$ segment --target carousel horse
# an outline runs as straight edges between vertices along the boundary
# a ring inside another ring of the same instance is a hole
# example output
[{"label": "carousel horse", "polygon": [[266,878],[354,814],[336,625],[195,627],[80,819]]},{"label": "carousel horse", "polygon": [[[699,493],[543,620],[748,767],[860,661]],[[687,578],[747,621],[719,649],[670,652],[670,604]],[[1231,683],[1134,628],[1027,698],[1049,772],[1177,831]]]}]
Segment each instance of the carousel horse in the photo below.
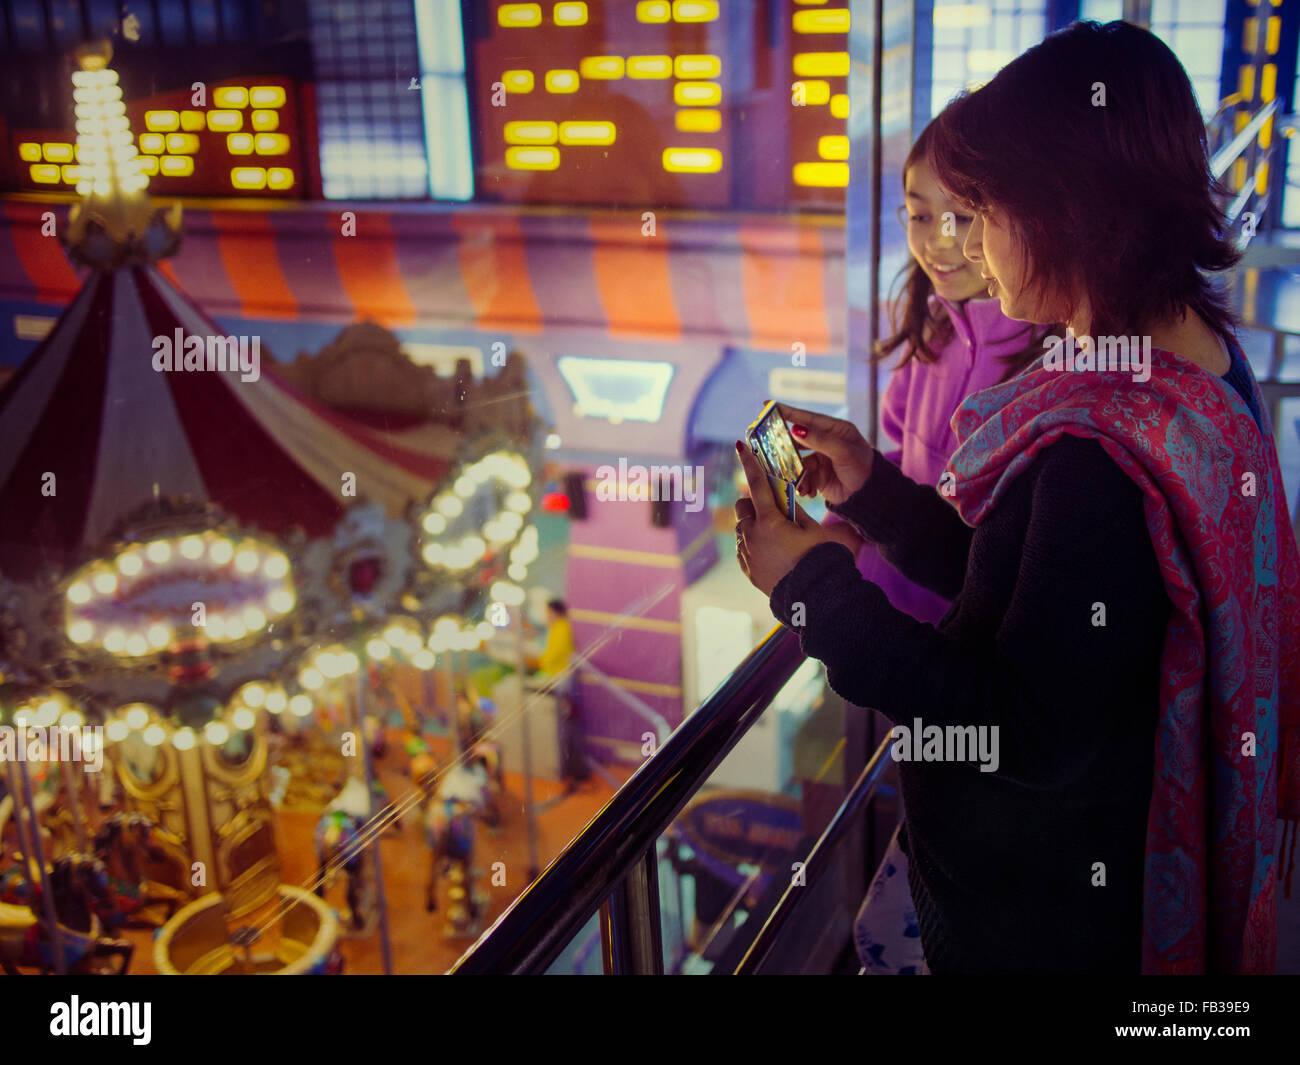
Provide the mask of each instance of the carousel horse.
[{"label": "carousel horse", "polygon": [[[118,912],[123,916],[126,927],[157,928],[162,926],[189,897],[179,886],[162,882],[150,876],[151,866],[167,865],[175,880],[183,881],[183,864],[166,844],[162,832],[151,819],[140,813],[114,813],[101,823],[94,837],[95,856],[105,863],[116,900]],[[165,909],[161,915],[154,908],[160,905]]]},{"label": "carousel horse", "polygon": [[[98,964],[104,959],[117,959],[117,966],[107,971],[117,975],[125,974],[133,954],[134,944],[102,934],[104,930],[114,933],[119,917],[107,870],[103,862],[92,856],[70,854],[54,859],[48,879],[66,968],[69,973],[88,974],[106,971]],[[19,966],[40,968],[45,974],[55,969],[55,951],[44,924],[34,918],[43,908],[38,896],[25,919],[18,911],[20,907],[6,906],[0,909],[0,969],[10,975],[17,975]]]},{"label": "carousel horse", "polygon": [[426,910],[433,913],[437,908],[436,895],[438,881],[445,876],[463,886],[468,904],[469,923],[476,922],[482,909],[474,892],[472,863],[476,832],[476,819],[490,801],[488,775],[481,762],[477,761],[470,765],[454,767],[446,774],[428,808],[425,819],[426,837],[431,850],[431,868],[426,890]]},{"label": "carousel horse", "polygon": [[316,890],[317,896],[323,898],[341,867],[347,876],[346,896],[352,928],[359,930],[364,926],[366,914],[366,855],[361,840],[370,816],[370,804],[365,782],[356,777],[350,777],[341,792],[329,805],[317,823],[313,837],[319,865]]}]

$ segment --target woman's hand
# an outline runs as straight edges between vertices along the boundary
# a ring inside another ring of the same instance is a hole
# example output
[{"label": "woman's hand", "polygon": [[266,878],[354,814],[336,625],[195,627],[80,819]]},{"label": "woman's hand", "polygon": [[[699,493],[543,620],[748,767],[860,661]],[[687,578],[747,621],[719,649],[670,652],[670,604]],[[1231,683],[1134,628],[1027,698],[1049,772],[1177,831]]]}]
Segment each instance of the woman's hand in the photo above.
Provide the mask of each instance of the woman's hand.
[{"label": "woman's hand", "polygon": [[774,588],[806,552],[821,543],[844,540],[812,519],[800,508],[796,507],[797,524],[791,522],[780,510],[774,498],[765,473],[751,452],[737,441],[737,450],[748,484],[751,497],[738,499],[735,503],[737,555],[742,570],[756,588],[770,596]]},{"label": "woman's hand", "polygon": [[781,412],[790,424],[791,433],[802,447],[810,448],[811,454],[803,455],[804,473],[796,487],[800,495],[811,497],[820,493],[827,503],[840,504],[854,494],[866,481],[871,472],[875,450],[852,423],[813,412],[782,405]]}]

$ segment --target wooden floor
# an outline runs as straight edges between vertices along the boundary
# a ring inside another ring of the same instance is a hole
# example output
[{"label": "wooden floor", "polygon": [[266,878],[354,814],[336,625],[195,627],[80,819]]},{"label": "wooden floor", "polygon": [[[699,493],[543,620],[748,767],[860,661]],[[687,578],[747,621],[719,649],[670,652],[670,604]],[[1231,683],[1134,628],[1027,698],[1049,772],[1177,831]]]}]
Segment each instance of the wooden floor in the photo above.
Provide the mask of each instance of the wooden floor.
[{"label": "wooden floor", "polygon": [[[414,809],[379,842],[387,893],[394,974],[444,974],[473,942],[473,937],[449,937],[447,884],[440,887],[438,912],[425,912],[425,889],[431,864],[418,809]],[[502,826],[497,834],[480,824],[475,864],[482,872],[476,883],[491,899],[483,927],[487,928],[528,883],[529,861],[522,777],[507,772]],[[592,776],[582,790],[565,797],[560,782],[534,778],[539,865],[541,869],[564,848],[610,798],[613,789]],[[318,814],[309,811],[281,812],[276,823],[284,882],[308,888],[314,881],[317,866],[311,838]],[[345,974],[382,974],[384,970],[379,932],[342,940]],[[394,803],[413,789],[406,772],[407,758],[400,743],[392,743],[376,767]],[[130,973],[157,973],[152,956],[152,932],[128,930],[122,934],[137,944]],[[342,878],[337,880],[326,900],[340,912],[346,906]],[[491,885],[490,868],[497,860],[505,863],[506,886]],[[625,780],[632,770],[614,768],[614,775]]]}]

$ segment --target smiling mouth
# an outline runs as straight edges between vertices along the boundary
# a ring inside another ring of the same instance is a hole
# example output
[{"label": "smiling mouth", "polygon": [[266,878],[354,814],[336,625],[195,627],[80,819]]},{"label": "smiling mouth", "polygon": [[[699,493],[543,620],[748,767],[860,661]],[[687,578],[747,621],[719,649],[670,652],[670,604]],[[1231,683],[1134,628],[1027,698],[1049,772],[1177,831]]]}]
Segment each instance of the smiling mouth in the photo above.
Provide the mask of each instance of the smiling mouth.
[{"label": "smiling mouth", "polygon": [[942,277],[952,276],[954,274],[965,269],[965,264],[951,265],[944,265],[931,262],[929,265],[934,272]]}]

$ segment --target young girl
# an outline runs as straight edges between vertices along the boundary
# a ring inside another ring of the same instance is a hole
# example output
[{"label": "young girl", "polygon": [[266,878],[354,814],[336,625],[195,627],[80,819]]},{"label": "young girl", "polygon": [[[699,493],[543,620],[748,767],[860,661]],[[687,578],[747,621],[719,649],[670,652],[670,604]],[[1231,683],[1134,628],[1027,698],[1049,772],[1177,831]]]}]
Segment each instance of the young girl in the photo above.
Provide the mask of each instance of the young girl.
[{"label": "young girl", "polygon": [[[998,383],[1041,354],[1041,328],[1005,317],[998,300],[987,297],[987,285],[975,264],[964,258],[961,249],[973,218],[935,181],[927,159],[935,129],[933,121],[921,132],[905,160],[902,177],[905,203],[900,209],[911,257],[902,294],[895,333],[878,345],[877,361],[902,352],[885,391],[881,412],[881,428],[902,448],[883,454],[915,482],[935,486],[957,443],[950,423],[955,410],[968,395]],[[916,921],[907,888],[908,862],[895,831],[855,923],[854,935],[863,969],[872,974],[916,973],[922,969]],[[882,588],[892,605],[920,621],[937,623],[950,606],[949,600],[910,581],[890,565],[871,544],[849,539],[861,574]]]},{"label": "young girl", "polygon": [[[912,889],[926,961],[933,972],[1266,973],[1276,970],[1277,819],[1300,820],[1300,565],[1268,418],[1224,305],[1208,277],[1238,259],[1211,184],[1204,127],[1188,77],[1170,50],[1147,30],[1116,22],[1078,23],[1038,44],[942,113],[928,162],[938,179],[976,215],[964,246],[1010,317],[1038,323],[1061,321],[1096,346],[1136,335],[1150,342],[1151,358],[1140,375],[1086,358],[1061,370],[1046,361],[965,401],[954,419],[960,445],[947,466],[956,494],[946,498],[879,460],[851,423],[785,408],[793,435],[810,448],[800,492],[819,494],[910,578],[955,602],[937,626],[917,623],[857,573],[851,553],[805,515],[794,525],[777,510],[757,462],[738,444],[752,496],[737,502],[738,561],[786,625],[797,615],[803,650],[826,664],[829,683],[846,698],[927,733],[924,751],[900,763]],[[1093,106],[1098,81],[1108,88],[1107,107]]]}]

